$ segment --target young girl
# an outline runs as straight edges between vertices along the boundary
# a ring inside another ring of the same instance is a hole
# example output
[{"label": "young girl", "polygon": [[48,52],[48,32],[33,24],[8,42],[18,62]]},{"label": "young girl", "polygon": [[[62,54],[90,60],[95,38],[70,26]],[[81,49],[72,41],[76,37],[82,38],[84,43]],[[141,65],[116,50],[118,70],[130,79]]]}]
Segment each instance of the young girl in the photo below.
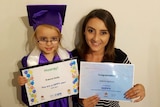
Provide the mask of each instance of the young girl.
[{"label": "young girl", "polygon": [[[41,20],[41,24],[37,23],[34,29],[35,29],[34,35],[33,38],[36,44],[35,47],[32,52],[28,55],[23,57],[22,59],[22,63],[23,67],[26,67],[35,65],[44,64],[46,63],[58,61],[62,59],[66,59],[71,57],[71,56],[70,52],[63,48],[62,47],[60,43],[60,41],[62,37],[61,32],[61,28],[60,28],[54,24],[49,22],[50,23],[47,23],[46,18],[42,17],[40,19],[44,18],[43,21]],[[45,103],[40,105],[40,107],[69,107],[68,97],[64,98],[62,98],[57,100]],[[25,77],[21,76],[18,77],[18,82],[21,87],[22,85],[22,99],[24,103],[28,105],[28,104],[27,96],[26,91],[24,86],[26,82],[27,84],[27,80]],[[37,17],[44,14],[44,11],[43,12]],[[48,14],[48,10],[47,12],[45,14]],[[38,22],[40,21],[37,18]],[[60,22],[60,23],[61,24],[63,22]],[[52,6],[52,7],[56,8],[53,6]],[[55,13],[54,16],[56,15]],[[48,15],[47,18],[48,20]],[[53,18],[52,20],[54,21]],[[58,14],[57,16],[59,16]],[[60,21],[62,20],[58,20]]]}]

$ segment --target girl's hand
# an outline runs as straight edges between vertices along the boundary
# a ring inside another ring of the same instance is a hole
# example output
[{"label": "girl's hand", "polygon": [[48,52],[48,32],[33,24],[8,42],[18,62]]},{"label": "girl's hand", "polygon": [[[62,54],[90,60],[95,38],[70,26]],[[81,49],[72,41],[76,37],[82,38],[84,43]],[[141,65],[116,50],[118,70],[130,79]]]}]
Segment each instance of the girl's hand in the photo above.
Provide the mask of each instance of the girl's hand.
[{"label": "girl's hand", "polygon": [[85,107],[92,107],[96,106],[96,105],[100,99],[99,98],[96,94],[95,96],[90,97],[86,99],[83,99],[82,102],[84,106]]},{"label": "girl's hand", "polygon": [[21,76],[19,76],[18,79],[18,83],[21,87],[22,86],[26,83],[27,83],[27,79],[25,77]]},{"label": "girl's hand", "polygon": [[143,100],[143,99],[145,96],[145,89],[143,85],[141,84],[135,84],[137,85],[133,85],[135,86],[133,87],[126,92],[125,94],[125,98],[130,99],[135,99],[134,102],[138,102],[142,100]]}]

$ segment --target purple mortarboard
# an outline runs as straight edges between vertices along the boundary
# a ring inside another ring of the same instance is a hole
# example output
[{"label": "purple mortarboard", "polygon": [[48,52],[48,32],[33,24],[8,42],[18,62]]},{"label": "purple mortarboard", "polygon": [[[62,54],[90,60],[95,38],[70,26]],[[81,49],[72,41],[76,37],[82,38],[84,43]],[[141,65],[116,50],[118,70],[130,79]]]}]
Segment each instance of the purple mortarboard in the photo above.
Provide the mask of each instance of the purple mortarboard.
[{"label": "purple mortarboard", "polygon": [[66,5],[27,5],[27,8],[29,23],[31,27],[32,25],[35,31],[36,27],[42,24],[46,24],[51,25],[56,27],[61,31],[63,23],[64,23],[65,12],[66,10]]}]

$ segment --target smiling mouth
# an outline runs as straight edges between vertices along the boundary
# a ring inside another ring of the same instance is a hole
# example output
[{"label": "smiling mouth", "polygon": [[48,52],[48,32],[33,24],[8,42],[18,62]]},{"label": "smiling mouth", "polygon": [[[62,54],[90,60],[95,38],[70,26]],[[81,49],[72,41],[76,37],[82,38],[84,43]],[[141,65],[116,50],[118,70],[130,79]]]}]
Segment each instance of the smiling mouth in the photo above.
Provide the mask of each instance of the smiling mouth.
[{"label": "smiling mouth", "polygon": [[47,52],[48,51],[52,50],[52,48],[46,48]]},{"label": "smiling mouth", "polygon": [[92,45],[95,46],[99,46],[100,44],[95,42],[91,42]]}]

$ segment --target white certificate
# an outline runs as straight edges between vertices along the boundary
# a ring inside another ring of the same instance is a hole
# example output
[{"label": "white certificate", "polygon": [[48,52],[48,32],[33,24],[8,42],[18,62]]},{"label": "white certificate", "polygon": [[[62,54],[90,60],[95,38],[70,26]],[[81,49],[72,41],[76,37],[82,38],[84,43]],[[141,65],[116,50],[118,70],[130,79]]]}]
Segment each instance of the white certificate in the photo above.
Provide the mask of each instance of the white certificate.
[{"label": "white certificate", "polygon": [[46,102],[61,98],[73,95],[78,94],[78,74],[77,59],[70,59],[63,61],[50,64],[43,65],[30,67],[21,69],[22,75],[26,77],[28,80],[28,81],[25,85],[27,93],[29,104],[30,106],[35,105]]},{"label": "white certificate", "polygon": [[98,95],[100,98],[100,100],[105,100],[120,101],[132,101],[129,99],[124,98],[124,93],[128,90],[133,86],[134,69],[134,65],[133,64],[129,64],[111,63],[87,62],[81,61],[80,66],[80,76],[79,97],[82,98],[86,98],[90,97],[94,95]]}]

